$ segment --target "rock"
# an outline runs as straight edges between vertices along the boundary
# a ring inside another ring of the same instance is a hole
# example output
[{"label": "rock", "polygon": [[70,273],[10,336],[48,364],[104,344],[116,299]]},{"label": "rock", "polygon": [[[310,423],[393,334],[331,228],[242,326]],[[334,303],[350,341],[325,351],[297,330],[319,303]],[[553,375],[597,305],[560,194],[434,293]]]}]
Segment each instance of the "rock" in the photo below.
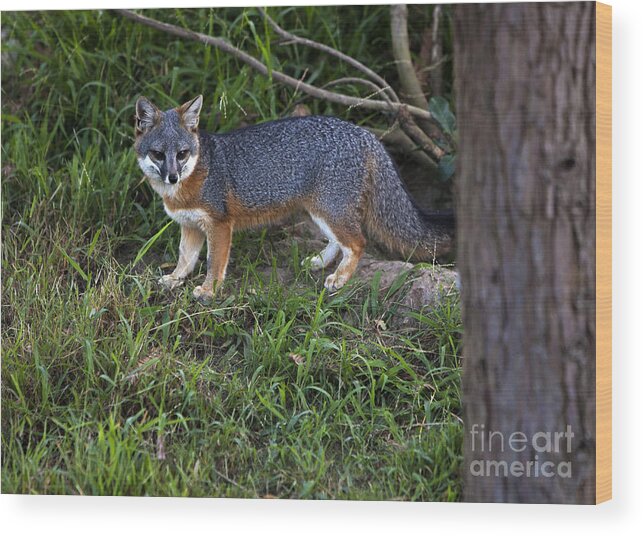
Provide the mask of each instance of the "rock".
[{"label": "rock", "polygon": [[[448,268],[437,265],[433,266],[418,266],[411,263],[399,261],[378,260],[366,255],[361,261],[354,277],[369,283],[373,280],[377,272],[381,273],[379,284],[380,296],[387,301],[395,313],[389,322],[389,327],[402,328],[416,326],[418,323],[409,312],[419,312],[426,307],[434,307],[441,303],[446,297],[457,293],[456,280],[457,272]],[[393,283],[404,274],[408,275],[400,289],[387,295]]]}]

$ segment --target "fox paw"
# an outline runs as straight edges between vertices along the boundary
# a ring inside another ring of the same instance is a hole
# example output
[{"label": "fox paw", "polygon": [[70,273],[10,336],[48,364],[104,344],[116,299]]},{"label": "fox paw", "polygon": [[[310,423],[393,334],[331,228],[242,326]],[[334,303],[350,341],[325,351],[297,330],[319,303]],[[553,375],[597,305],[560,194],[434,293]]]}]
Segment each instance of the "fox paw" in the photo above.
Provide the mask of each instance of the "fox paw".
[{"label": "fox paw", "polygon": [[193,291],[193,297],[198,301],[202,303],[209,303],[213,298],[214,294],[212,289],[208,289],[201,286],[197,286]]},{"label": "fox paw", "polygon": [[313,271],[317,271],[323,269],[324,267],[323,259],[319,255],[315,255],[310,257],[305,258],[301,263],[301,267],[309,267]]},{"label": "fox paw", "polygon": [[348,281],[349,277],[342,275],[338,275],[337,273],[333,273],[326,278],[324,285],[326,289],[330,292],[334,292],[342,288]]},{"label": "fox paw", "polygon": [[170,274],[161,277],[158,282],[161,286],[168,290],[172,290],[182,285],[184,280],[176,277]]}]

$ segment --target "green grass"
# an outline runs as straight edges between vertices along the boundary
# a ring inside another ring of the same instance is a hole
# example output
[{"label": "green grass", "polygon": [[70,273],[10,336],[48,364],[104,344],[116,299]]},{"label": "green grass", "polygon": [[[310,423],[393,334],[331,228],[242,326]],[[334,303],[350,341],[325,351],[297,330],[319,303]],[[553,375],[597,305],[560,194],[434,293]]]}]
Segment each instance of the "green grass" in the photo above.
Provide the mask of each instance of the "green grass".
[{"label": "green grass", "polygon": [[[133,103],[141,93],[168,107],[199,93],[205,94],[204,127],[224,129],[286,114],[298,98],[212,49],[168,38],[104,12],[3,13],[2,125],[2,493],[25,493],[425,500],[459,500],[462,431],[460,415],[459,303],[453,298],[416,316],[422,328],[404,332],[388,329],[391,312],[377,287],[352,285],[336,295],[326,295],[319,276],[299,267],[305,253],[289,242],[289,229],[236,234],[230,275],[223,294],[212,306],[201,306],[190,297],[198,275],[173,294],[159,290],[155,280],[176,259],[179,226],[171,225],[152,243],[148,242],[168,222],[160,202],[141,180],[131,149]],[[272,14],[290,29],[311,29],[308,36],[337,46],[386,71],[388,58],[370,56],[367,44],[385,40],[386,11],[377,7],[283,9]],[[152,12],[156,16],[230,38],[259,57],[271,37],[252,9]],[[309,50],[276,50],[265,49],[274,65],[294,73],[308,65],[326,76],[331,67]],[[369,116],[305,100],[316,111],[367,123]],[[277,282],[277,267],[293,275],[294,282],[286,286]],[[350,20],[360,20],[360,31],[349,31]]]}]

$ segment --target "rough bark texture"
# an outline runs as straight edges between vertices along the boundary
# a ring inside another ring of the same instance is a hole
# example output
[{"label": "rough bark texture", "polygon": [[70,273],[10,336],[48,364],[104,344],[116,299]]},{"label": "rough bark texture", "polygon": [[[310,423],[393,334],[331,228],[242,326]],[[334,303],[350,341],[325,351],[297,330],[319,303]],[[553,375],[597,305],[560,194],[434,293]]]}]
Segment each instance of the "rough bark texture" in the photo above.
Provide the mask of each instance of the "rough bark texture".
[{"label": "rough bark texture", "polygon": [[[456,6],[454,26],[457,104],[460,137],[457,197],[459,270],[461,274],[464,329],[465,501],[594,503],[595,495],[595,14],[594,3],[559,4],[493,4]],[[571,477],[496,476],[496,466],[477,465],[478,460],[526,463],[532,461],[570,464]],[[550,448],[556,444],[554,432],[565,432],[571,426],[571,452],[567,452],[566,437],[558,441],[562,452],[540,452],[550,432]],[[523,432],[529,441],[508,443],[513,432]],[[493,431],[502,432],[492,438],[489,452],[489,435]],[[481,427],[486,431],[482,452]]]}]

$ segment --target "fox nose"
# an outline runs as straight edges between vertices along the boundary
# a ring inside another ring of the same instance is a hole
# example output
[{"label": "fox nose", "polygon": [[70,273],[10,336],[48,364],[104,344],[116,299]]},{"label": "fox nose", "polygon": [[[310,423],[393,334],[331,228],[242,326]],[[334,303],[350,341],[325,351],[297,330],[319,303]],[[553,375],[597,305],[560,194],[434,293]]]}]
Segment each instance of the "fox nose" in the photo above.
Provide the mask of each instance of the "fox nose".
[{"label": "fox nose", "polygon": [[178,179],[178,175],[176,174],[169,174],[168,177],[168,181],[172,184],[173,184],[177,183]]}]

